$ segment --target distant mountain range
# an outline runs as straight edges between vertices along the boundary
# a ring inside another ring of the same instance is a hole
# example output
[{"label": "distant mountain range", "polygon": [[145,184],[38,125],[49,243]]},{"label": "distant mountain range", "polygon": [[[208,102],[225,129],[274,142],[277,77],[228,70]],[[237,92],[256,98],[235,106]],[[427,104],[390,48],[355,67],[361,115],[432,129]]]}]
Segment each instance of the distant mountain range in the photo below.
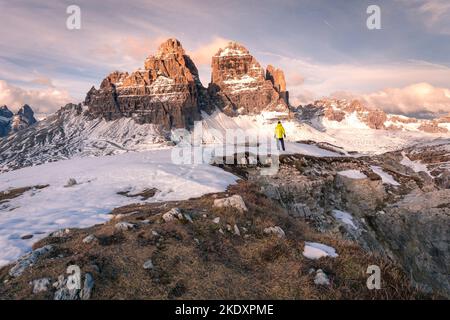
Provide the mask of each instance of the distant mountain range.
[{"label": "distant mountain range", "polygon": [[[171,144],[171,131],[182,128],[192,129],[196,121],[201,121],[208,129],[251,128],[272,134],[274,120],[281,120],[288,125],[288,139],[325,141],[355,151],[378,153],[394,150],[414,143],[439,137],[449,137],[450,116],[432,120],[423,120],[388,114],[381,110],[368,108],[358,101],[323,99],[304,106],[291,107],[283,71],[270,65],[264,69],[243,45],[231,42],[212,57],[212,71],[211,82],[206,89],[200,81],[195,63],[185,52],[180,42],[175,39],[167,39],[159,48],[156,54],[148,57],[144,63],[144,67],[131,73],[114,71],[101,82],[99,89],[92,87],[87,94],[84,103],[79,105],[69,104],[54,114],[37,123],[32,108],[25,104],[15,115],[5,106],[0,108],[0,138],[0,167],[0,172],[66,158],[76,155],[102,155],[149,149],[166,144]],[[378,130],[379,134],[369,134],[369,130]],[[363,138],[363,146],[356,140]],[[356,136],[354,130],[360,130]]]}]

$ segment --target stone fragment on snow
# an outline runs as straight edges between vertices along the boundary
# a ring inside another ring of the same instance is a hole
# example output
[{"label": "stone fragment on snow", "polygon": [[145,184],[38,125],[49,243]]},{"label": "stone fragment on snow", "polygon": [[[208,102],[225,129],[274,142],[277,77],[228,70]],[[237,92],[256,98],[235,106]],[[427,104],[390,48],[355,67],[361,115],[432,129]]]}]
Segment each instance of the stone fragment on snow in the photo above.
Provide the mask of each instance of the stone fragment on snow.
[{"label": "stone fragment on snow", "polygon": [[33,288],[33,294],[37,294],[38,293],[47,291],[50,284],[50,278],[40,278],[42,279],[37,279],[32,281],[31,284]]},{"label": "stone fragment on snow", "polygon": [[281,238],[285,237],[285,233],[282,229],[281,227],[277,226],[272,226],[274,227],[269,227],[264,229],[264,233],[267,234],[273,234],[280,238]]},{"label": "stone fragment on snow", "polygon": [[136,225],[126,222],[120,222],[115,225],[115,229],[121,231],[126,231],[134,228],[135,226]]},{"label": "stone fragment on snow", "polygon": [[315,276],[314,283],[317,285],[328,286],[330,285],[330,281],[328,277],[323,271],[322,269],[318,269]]},{"label": "stone fragment on snow", "polygon": [[74,178],[70,178],[64,187],[71,187],[78,184],[77,183],[77,182]]},{"label": "stone fragment on snow", "polygon": [[233,195],[233,196],[225,198],[219,199],[215,199],[214,202],[213,206],[217,208],[231,207],[236,209],[240,212],[243,213],[244,211],[248,211],[244,201],[240,195]]},{"label": "stone fragment on snow", "polygon": [[304,249],[303,254],[306,258],[315,260],[324,257],[337,257],[338,255],[335,250],[335,249],[329,246],[323,244],[312,242],[305,242],[305,246]]},{"label": "stone fragment on snow", "polygon": [[48,245],[45,246],[37,249],[25,255],[18,260],[14,266],[10,269],[9,274],[9,275],[13,277],[17,277],[21,275],[27,268],[37,262],[38,259],[43,255],[52,251],[54,246]]}]

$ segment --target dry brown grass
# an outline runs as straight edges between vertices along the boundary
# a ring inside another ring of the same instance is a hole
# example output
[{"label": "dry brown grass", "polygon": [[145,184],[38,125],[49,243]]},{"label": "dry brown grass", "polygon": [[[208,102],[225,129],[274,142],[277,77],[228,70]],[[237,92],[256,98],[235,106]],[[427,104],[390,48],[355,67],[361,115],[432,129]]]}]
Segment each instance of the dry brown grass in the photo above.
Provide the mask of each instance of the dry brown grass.
[{"label": "dry brown grass", "polygon": [[[54,281],[58,275],[65,274],[66,267],[72,264],[78,264],[84,272],[91,272],[96,280],[92,299],[412,299],[431,298],[412,289],[402,271],[385,259],[367,253],[354,243],[315,232],[301,220],[292,218],[276,203],[263,196],[253,184],[243,181],[231,187],[226,194],[239,194],[244,198],[249,211],[243,214],[229,208],[212,208],[213,200],[225,194],[208,195],[187,201],[142,205],[133,205],[116,209],[113,214],[138,212],[121,220],[137,224],[137,228],[124,232],[118,232],[113,228],[118,219],[86,229],[72,230],[66,238],[45,238],[34,247],[50,244],[55,245],[56,250],[29,269],[19,279],[9,279],[7,267],[0,269],[0,297],[6,299],[52,299],[53,291],[36,295],[32,294],[29,282],[42,277],[51,277]],[[305,240],[321,242],[333,246],[340,255],[336,258],[324,258],[315,261],[306,259],[302,254]],[[366,269],[371,263],[382,267],[382,290],[368,290],[366,286]],[[193,217],[194,223],[176,221],[165,223],[161,218],[161,214],[176,206]],[[329,275],[332,283],[330,287],[318,287],[313,283],[314,275],[308,273],[310,268],[321,268]],[[285,239],[264,235],[263,228],[278,224],[286,233]],[[89,234],[95,234],[99,241],[85,245],[81,240]],[[235,223],[241,231],[240,237],[227,230],[227,225],[234,227]],[[150,258],[156,268],[144,271],[143,263]],[[211,221],[216,217],[220,217],[220,223],[216,224]],[[148,225],[140,222],[145,219],[149,220]],[[158,236],[153,235],[151,231],[156,231]]]}]

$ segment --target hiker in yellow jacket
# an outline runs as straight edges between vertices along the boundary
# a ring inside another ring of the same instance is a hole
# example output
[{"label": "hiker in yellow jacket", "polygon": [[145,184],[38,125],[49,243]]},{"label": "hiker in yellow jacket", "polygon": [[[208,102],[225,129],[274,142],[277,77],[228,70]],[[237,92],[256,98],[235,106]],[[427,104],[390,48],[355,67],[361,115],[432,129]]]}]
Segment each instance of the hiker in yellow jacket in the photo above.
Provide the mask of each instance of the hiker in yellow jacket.
[{"label": "hiker in yellow jacket", "polygon": [[282,150],[285,151],[284,138],[286,137],[285,130],[280,121],[279,120],[275,129],[275,137],[277,141],[277,149],[280,150],[280,145],[281,143]]}]

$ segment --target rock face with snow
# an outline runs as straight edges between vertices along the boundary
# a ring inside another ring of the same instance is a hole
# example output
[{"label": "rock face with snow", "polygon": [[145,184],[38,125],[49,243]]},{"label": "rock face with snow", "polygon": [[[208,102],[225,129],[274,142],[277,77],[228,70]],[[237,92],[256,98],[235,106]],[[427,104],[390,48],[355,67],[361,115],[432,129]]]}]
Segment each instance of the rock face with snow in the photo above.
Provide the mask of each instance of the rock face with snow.
[{"label": "rock face with snow", "polygon": [[0,140],[0,172],[69,158],[75,155],[88,156],[110,155],[130,151],[147,150],[159,145],[167,143],[168,133],[152,124],[139,125],[135,120],[126,117],[111,121],[107,121],[102,118],[94,117],[83,109],[81,105],[68,104],[57,112],[43,120],[27,128]]},{"label": "rock face with snow", "polygon": [[325,119],[331,121],[341,122],[350,116],[354,115],[359,120],[370,128],[375,129],[380,129],[384,128],[384,123],[387,119],[387,115],[382,110],[374,109],[369,109],[364,106],[357,100],[352,101],[332,99],[317,100],[313,105],[308,106],[309,109],[318,109]]},{"label": "rock face with snow", "polygon": [[212,59],[212,77],[208,90],[216,104],[227,114],[232,116],[239,114],[258,114],[262,111],[273,111],[288,112],[288,96],[285,85],[284,76],[280,70],[276,70],[272,67],[268,70],[267,79],[264,70],[259,63],[249,52],[246,48],[241,45],[231,41],[225,48],[219,50]]},{"label": "rock face with snow", "polygon": [[185,52],[180,42],[175,39],[169,39],[160,46],[156,55],[147,57],[144,68],[131,73],[125,72],[113,72],[103,80],[99,89],[92,88],[86,96],[85,103],[95,116],[101,116],[108,120],[117,119],[123,117],[132,117],[137,123],[149,123],[159,125],[166,129],[175,128],[184,128],[193,125],[193,121],[198,120],[206,92],[200,82],[196,66]]},{"label": "rock face with snow", "polygon": [[17,113],[13,118],[11,127],[13,132],[16,132],[24,129],[32,125],[38,121],[34,118],[34,113],[30,106],[26,104],[25,105],[21,107]]},{"label": "rock face with snow", "polygon": [[298,107],[298,117],[304,121],[317,124],[326,121],[329,123],[346,127],[366,128],[375,129],[395,130],[418,131],[429,133],[439,133],[444,134],[449,132],[450,124],[450,117],[444,117],[437,119],[427,120],[414,118],[398,115],[387,114],[382,110],[375,108],[369,108],[360,101],[356,100],[349,101],[344,99],[323,99],[307,105]]},{"label": "rock face with snow", "polygon": [[16,114],[14,114],[10,111],[6,105],[1,107],[0,108],[0,137],[4,137],[10,134],[10,133],[14,133],[27,128],[32,125],[38,121],[34,118],[34,113],[32,109],[29,105],[26,104],[20,108]]},{"label": "rock face with snow", "polygon": [[[410,275],[412,281],[421,288],[448,296],[450,295],[450,285],[448,277],[449,253],[450,197],[448,179],[450,169],[449,164],[450,139],[442,139],[431,142],[421,143],[397,152],[392,152],[377,156],[357,158],[348,157],[332,158],[315,158],[310,156],[290,155],[281,156],[279,170],[275,175],[261,177],[250,169],[248,179],[257,182],[267,196],[282,203],[290,215],[310,222],[317,230],[334,234],[357,242],[369,252],[377,252],[394,260]],[[305,243],[304,255],[311,258],[325,256],[322,245]]]}]

